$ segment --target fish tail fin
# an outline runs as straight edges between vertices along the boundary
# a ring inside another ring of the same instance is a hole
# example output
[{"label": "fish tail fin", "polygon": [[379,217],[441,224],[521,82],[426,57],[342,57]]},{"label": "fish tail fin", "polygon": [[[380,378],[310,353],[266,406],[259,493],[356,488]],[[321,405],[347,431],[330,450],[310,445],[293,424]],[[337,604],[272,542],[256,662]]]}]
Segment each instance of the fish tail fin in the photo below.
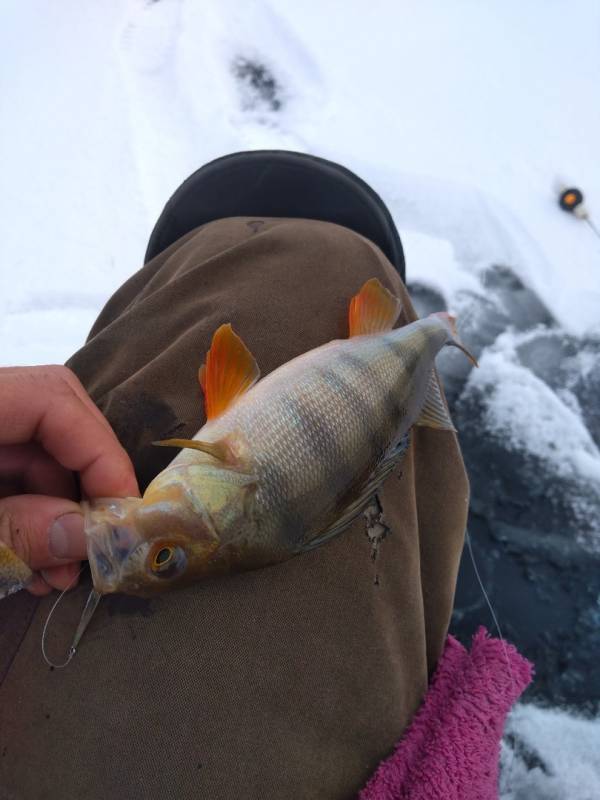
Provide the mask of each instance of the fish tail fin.
[{"label": "fish tail fin", "polygon": [[464,345],[460,339],[456,325],[457,318],[452,314],[445,311],[433,313],[431,316],[436,317],[444,324],[448,333],[448,337],[447,345],[456,347],[463,352],[475,367],[479,366],[476,359]]}]

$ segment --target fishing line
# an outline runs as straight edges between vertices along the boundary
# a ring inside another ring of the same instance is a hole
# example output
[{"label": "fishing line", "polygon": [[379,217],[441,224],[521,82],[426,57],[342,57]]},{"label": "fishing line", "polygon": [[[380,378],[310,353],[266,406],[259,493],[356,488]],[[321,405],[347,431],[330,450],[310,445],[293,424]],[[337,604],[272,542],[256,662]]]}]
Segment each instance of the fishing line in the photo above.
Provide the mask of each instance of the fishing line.
[{"label": "fishing line", "polygon": [[[473,568],[480,588],[489,609],[501,643],[509,674],[513,690],[516,684],[509,657],[508,650],[498,619],[486,590],[475,559],[470,534],[467,528],[466,533],[466,542]],[[511,760],[508,774],[505,776],[507,788],[510,789],[514,773],[516,758],[516,754],[513,750],[513,757]]]},{"label": "fishing line", "polygon": [[588,215],[587,215],[582,218],[587,222],[587,223],[596,236],[600,239],[600,231]]},{"label": "fishing line", "polygon": [[483,595],[491,613],[492,618],[500,639],[504,645],[504,638],[496,615],[488,595],[485,588],[475,560],[469,531],[467,529],[466,534],[466,541],[472,563],[476,577]]},{"label": "fishing line", "polygon": [[45,622],[42,633],[41,642],[41,647],[43,658],[49,666],[56,669],[60,669],[65,667],[69,664],[76,652],[76,649],[82,634],[98,603],[101,596],[92,589],[88,598],[72,643],[67,653],[67,657],[64,663],[60,664],[56,664],[50,660],[46,652],[45,642],[46,640],[47,628],[56,608],[64,596],[76,583],[84,569],[83,566],[59,595],[52,607]]}]

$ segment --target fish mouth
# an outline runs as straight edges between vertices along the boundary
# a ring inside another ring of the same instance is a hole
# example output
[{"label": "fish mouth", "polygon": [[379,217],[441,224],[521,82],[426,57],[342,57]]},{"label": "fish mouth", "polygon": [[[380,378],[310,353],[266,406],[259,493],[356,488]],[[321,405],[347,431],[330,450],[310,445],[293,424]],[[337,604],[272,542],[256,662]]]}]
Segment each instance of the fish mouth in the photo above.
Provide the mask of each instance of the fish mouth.
[{"label": "fish mouth", "polygon": [[94,587],[99,594],[107,594],[119,591],[123,566],[143,541],[136,527],[133,517],[142,502],[141,498],[101,498],[82,503],[84,514],[84,528],[86,536],[87,552]]}]

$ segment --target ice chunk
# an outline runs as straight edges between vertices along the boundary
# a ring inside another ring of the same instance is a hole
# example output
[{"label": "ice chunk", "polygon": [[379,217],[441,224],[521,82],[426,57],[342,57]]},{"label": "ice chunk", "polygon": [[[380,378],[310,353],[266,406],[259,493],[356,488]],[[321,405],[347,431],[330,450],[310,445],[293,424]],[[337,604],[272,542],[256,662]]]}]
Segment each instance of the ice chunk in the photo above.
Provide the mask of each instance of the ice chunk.
[{"label": "ice chunk", "polygon": [[486,407],[483,421],[489,431],[503,438],[510,449],[524,450],[549,463],[555,473],[600,483],[600,452],[580,416],[561,400],[548,384],[539,378],[529,369],[511,358],[513,339],[509,334],[498,349],[486,352],[481,358],[479,370],[473,372],[469,381],[468,392],[478,391],[486,398]]},{"label": "ice chunk", "polygon": [[537,330],[519,340],[516,346],[516,352],[520,361],[564,398],[570,393],[572,398],[571,402],[576,401],[582,419],[597,445],[600,445],[600,337],[578,338],[559,329],[552,330]]}]

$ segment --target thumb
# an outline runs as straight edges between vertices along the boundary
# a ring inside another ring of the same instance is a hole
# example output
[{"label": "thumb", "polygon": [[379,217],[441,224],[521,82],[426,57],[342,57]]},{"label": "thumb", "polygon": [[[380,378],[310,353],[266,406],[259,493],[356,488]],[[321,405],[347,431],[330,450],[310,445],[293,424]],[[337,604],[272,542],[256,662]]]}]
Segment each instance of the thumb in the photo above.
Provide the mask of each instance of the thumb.
[{"label": "thumb", "polygon": [[34,495],[21,495],[0,499],[0,540],[16,553],[32,570],[47,569],[86,558],[86,545],[83,526],[84,521],[81,507],[77,503],[65,499]]}]

